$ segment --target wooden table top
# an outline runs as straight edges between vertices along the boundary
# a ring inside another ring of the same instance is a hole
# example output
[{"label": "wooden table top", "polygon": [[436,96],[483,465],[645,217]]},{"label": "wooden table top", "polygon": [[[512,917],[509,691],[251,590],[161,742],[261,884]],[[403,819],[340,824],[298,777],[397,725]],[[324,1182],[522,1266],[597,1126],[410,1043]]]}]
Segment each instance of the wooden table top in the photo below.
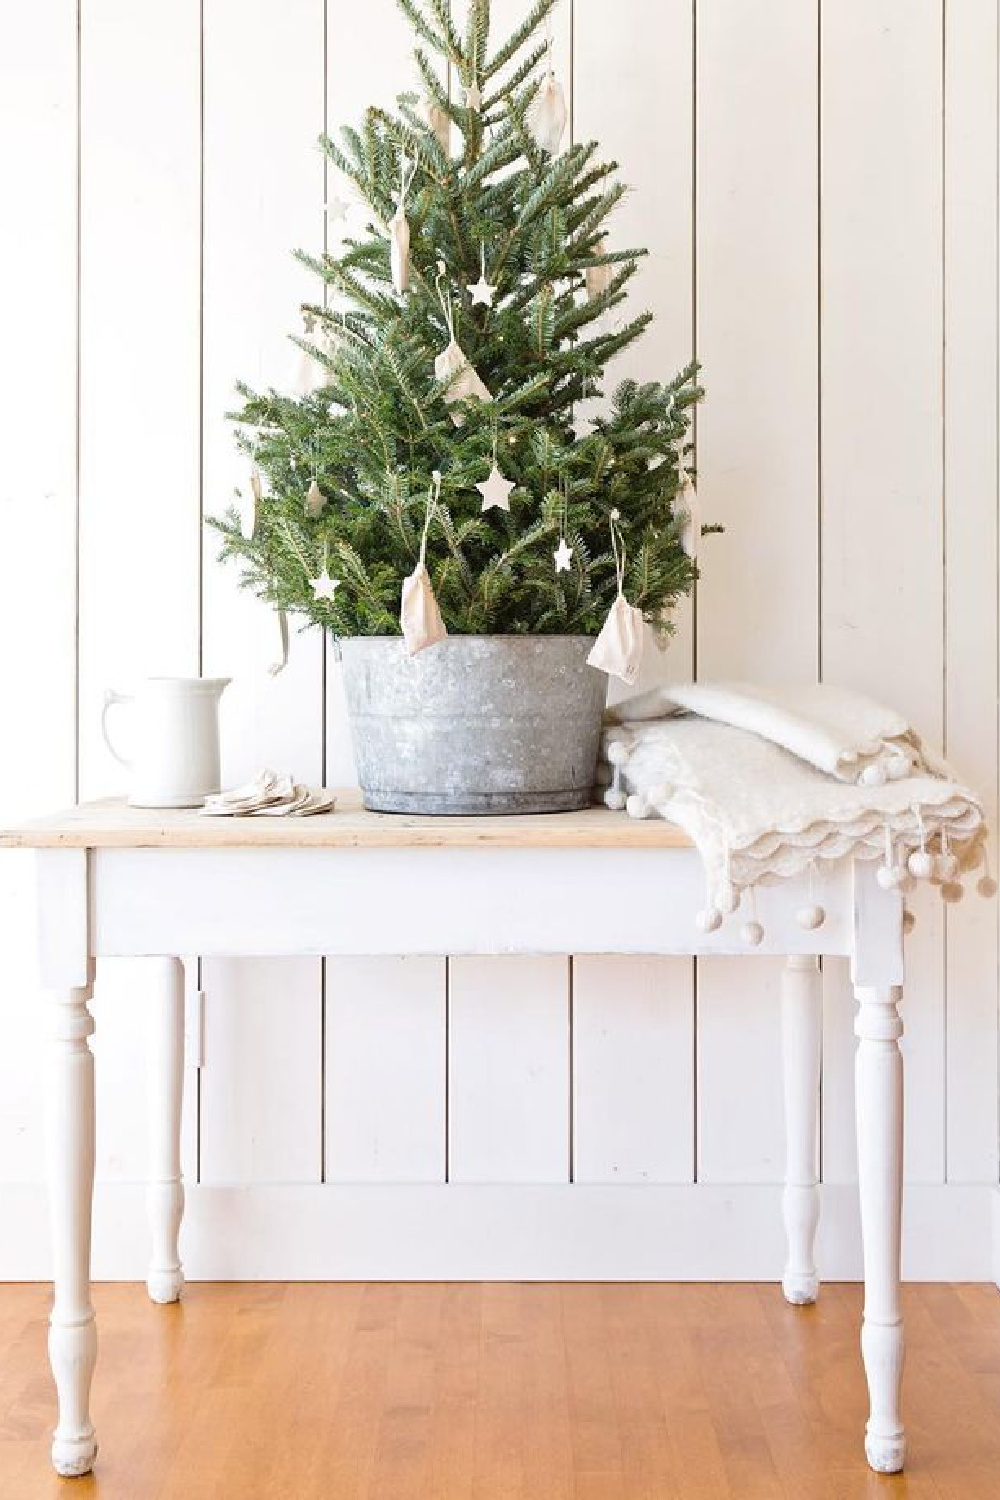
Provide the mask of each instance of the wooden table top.
[{"label": "wooden table top", "polygon": [[385,848],[389,847],[490,848],[687,848],[691,841],[680,829],[660,819],[636,820],[598,806],[570,813],[483,817],[479,816],[433,817],[368,812],[362,808],[358,791],[338,790],[335,811],[308,817],[209,817],[189,809],[177,810],[132,808],[122,798],[89,802],[0,832],[0,847],[31,848]]}]

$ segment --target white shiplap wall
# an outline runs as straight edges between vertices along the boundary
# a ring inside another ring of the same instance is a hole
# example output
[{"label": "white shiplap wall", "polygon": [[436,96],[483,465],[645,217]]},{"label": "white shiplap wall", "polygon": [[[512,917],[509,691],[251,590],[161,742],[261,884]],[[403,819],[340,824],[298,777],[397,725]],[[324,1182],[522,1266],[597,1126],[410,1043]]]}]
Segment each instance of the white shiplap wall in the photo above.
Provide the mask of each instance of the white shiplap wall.
[{"label": "white shiplap wall", "polygon": [[[698,352],[710,395],[697,420],[703,510],[728,530],[704,545],[705,577],[656,673],[830,679],[894,700],[997,806],[997,0],[622,0],[563,0],[554,32],[576,139],[598,137],[635,187],[619,211],[614,238],[651,247],[637,289],[658,320],[627,369],[661,377]],[[100,0],[39,0],[0,18],[0,128],[16,147],[2,152],[0,426],[6,437],[0,483],[1,816],[121,789],[97,727],[103,690],[155,671],[233,674],[223,713],[227,779],[272,762],[336,783],[352,775],[336,661],[316,634],[294,635],[288,670],[268,678],[272,622],[217,563],[200,525],[243,478],[225,419],[236,377],[288,386],[297,356],[285,337],[308,283],[289,250],[324,242],[324,167],[315,136],[413,82],[406,28],[391,0],[180,0],[155,7]],[[488,1227],[500,1201],[513,1229],[559,1222],[568,1190],[583,1210],[603,1184],[645,1184],[653,1218],[626,1193],[602,1270],[652,1273],[637,1238],[674,1225],[684,1274],[744,1275],[771,1268],[781,1236],[718,1233],[736,1201],[745,1226],[774,1221],[781,1160],[777,968],[767,960],[447,959],[205,963],[205,1066],[188,1072],[185,1156],[200,1264],[218,1274],[266,1274],[293,1264],[275,1251],[223,1243],[229,1184],[250,1216],[300,1215],[295,1263],[311,1275],[380,1269],[331,1244],[340,1203],[396,1232],[395,1274],[508,1271]],[[971,901],[945,916],[928,901],[911,944],[907,1001],[907,1174],[927,1224],[966,1213],[970,1185],[997,1182],[997,909]],[[28,1228],[0,1254],[0,1273],[41,1275],[46,1264],[39,1219],[41,1008],[33,971],[30,862],[8,854],[0,864],[0,1204]],[[118,1226],[110,1270],[141,1271],[142,1079],[138,1070],[143,966],[121,962],[103,966],[96,1001],[101,1109],[98,1263],[103,1213]],[[834,1265],[854,1265],[853,1130],[851,995],[842,964],[826,965],[822,1146]],[[456,1214],[482,1250],[436,1260],[418,1236],[427,1215]],[[579,1259],[530,1248],[515,1260],[520,1274],[575,1274]],[[960,1262],[946,1246],[932,1268],[943,1274],[986,1264],[985,1245]],[[488,1203],[474,1184],[534,1185]],[[521,14],[521,0],[493,0],[498,28]],[[386,1197],[353,1197],[355,1183],[383,1183]]]}]

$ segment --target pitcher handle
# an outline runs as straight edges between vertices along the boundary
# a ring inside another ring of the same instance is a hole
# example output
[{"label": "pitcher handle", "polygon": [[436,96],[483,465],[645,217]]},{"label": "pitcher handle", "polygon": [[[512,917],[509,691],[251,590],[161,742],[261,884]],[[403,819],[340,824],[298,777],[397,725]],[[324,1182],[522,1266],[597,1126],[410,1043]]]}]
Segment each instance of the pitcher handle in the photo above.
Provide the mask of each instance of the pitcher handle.
[{"label": "pitcher handle", "polygon": [[130,770],[133,762],[119,753],[110,739],[107,724],[108,712],[112,706],[130,703],[134,701],[132,695],[124,695],[112,690],[108,690],[105,695],[101,719],[101,731],[104,742],[112,756],[121,764]]}]

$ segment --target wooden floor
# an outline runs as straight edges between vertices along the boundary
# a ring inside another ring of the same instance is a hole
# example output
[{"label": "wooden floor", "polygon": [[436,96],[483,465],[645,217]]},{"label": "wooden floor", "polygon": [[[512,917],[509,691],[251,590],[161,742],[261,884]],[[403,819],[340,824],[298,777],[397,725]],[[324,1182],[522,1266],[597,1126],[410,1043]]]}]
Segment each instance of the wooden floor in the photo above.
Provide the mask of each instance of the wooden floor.
[{"label": "wooden floor", "polygon": [[1000,1497],[1000,1293],[987,1286],[909,1286],[905,1292],[908,1352],[905,1400],[911,1455],[906,1476],[878,1478],[865,1469],[861,1439],[866,1404],[858,1351],[859,1287],[826,1285],[816,1308],[792,1310],[773,1285],[194,1284],[179,1307],[155,1308],[135,1285],[104,1285],[95,1289],[102,1339],[93,1410],[103,1446],[93,1477],[60,1482],[47,1467],[54,1399],[44,1354],[48,1287],[0,1286],[0,1497],[11,1500],[100,1496],[112,1500],[566,1500],[666,1500],[670,1497],[805,1500],[916,1496],[958,1500]]}]

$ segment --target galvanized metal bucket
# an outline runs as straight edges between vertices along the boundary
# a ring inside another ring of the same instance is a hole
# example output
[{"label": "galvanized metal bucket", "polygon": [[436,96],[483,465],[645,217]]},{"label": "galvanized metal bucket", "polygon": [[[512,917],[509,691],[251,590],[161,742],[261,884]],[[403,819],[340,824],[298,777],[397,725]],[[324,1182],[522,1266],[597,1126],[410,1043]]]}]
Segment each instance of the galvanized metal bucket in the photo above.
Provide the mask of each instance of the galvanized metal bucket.
[{"label": "galvanized metal bucket", "polygon": [[344,683],[359,777],[366,808],[376,811],[430,814],[507,814],[574,810],[589,805],[592,792],[608,678],[585,662],[594,640],[585,636],[451,636],[410,658],[399,637],[356,637],[341,641]]}]

